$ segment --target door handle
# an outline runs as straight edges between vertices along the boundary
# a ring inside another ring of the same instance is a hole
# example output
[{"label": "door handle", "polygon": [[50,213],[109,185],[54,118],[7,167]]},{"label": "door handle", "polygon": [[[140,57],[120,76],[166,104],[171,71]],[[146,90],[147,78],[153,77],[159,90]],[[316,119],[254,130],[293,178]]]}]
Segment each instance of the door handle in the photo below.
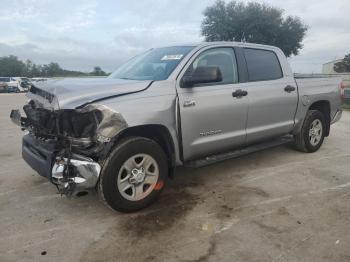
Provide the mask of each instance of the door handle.
[{"label": "door handle", "polygon": [[236,90],[232,93],[232,95],[233,97],[240,98],[244,96],[247,96],[248,94],[248,92],[244,90],[238,89]]},{"label": "door handle", "polygon": [[285,91],[289,93],[293,91],[295,91],[296,88],[290,85],[287,85],[284,89]]}]

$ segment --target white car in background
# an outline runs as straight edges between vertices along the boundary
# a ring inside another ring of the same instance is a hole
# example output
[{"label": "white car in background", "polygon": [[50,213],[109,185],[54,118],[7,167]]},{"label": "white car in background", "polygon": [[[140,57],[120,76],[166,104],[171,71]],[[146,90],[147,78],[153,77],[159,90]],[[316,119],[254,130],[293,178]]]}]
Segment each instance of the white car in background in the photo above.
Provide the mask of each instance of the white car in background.
[{"label": "white car in background", "polygon": [[13,77],[14,80],[18,82],[18,87],[21,93],[22,92],[27,92],[31,86],[32,84],[29,78],[25,77]]},{"label": "white car in background", "polygon": [[[0,83],[5,83],[8,89],[15,90],[15,92],[23,92],[24,90],[21,86],[19,81],[13,77],[0,77]],[[14,92],[13,90],[12,92]]]}]

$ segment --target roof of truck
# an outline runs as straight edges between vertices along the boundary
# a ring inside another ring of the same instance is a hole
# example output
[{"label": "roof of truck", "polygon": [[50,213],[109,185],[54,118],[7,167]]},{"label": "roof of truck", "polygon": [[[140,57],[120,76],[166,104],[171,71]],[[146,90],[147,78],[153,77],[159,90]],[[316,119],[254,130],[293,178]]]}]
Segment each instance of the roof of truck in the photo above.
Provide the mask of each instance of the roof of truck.
[{"label": "roof of truck", "polygon": [[211,42],[201,42],[177,44],[170,45],[166,46],[161,46],[163,47],[180,46],[184,46],[203,47],[219,45],[232,45],[248,47],[257,47],[271,49],[279,49],[279,48],[274,46],[268,45],[259,44],[253,43],[242,42],[228,41],[215,41]]}]

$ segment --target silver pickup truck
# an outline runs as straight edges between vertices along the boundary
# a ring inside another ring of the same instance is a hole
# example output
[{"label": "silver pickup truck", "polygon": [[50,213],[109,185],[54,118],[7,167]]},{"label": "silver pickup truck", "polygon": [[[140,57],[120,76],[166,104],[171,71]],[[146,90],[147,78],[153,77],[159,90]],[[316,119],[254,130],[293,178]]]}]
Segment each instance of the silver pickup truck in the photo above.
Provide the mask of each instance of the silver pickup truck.
[{"label": "silver pickup truck", "polygon": [[282,51],[276,47],[255,44],[228,42],[213,42],[174,46],[152,49],[128,61],[107,78],[86,78],[53,80],[32,86],[28,94],[29,102],[23,107],[26,117],[22,117],[19,110],[11,111],[11,119],[27,132],[23,139],[22,156],[27,163],[41,175],[47,177],[58,189],[60,193],[72,196],[83,195],[91,189],[97,189],[102,199],[113,209],[125,212],[136,211],[154,202],[164,187],[168,178],[174,176],[175,167],[181,165],[198,167],[292,141],[299,150],[305,152],[316,152],[330,132],[330,125],[341,118],[341,81],[337,78],[313,78],[303,77],[295,78]]}]

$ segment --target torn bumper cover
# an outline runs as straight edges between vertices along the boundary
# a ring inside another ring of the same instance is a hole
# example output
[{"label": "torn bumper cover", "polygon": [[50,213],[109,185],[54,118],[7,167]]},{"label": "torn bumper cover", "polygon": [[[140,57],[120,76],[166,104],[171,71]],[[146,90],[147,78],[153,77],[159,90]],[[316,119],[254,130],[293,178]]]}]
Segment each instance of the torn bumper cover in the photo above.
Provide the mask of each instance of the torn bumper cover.
[{"label": "torn bumper cover", "polygon": [[[98,180],[101,169],[100,165],[92,160],[83,160],[63,158],[57,157],[52,168],[52,181],[58,188],[60,192],[69,195],[76,195],[89,189],[94,188]],[[72,173],[72,175],[69,174]]]},{"label": "torn bumper cover", "polygon": [[81,109],[71,110],[73,109],[51,111],[38,106],[32,101],[23,107],[27,117],[22,117],[18,110],[12,110],[10,117],[12,121],[23,129],[30,132],[23,137],[22,156],[25,161],[35,170],[41,175],[48,178],[52,183],[56,185],[60,193],[68,195],[76,195],[80,192],[86,191],[95,187],[98,180],[101,169],[100,163],[102,162],[110,141],[122,130],[128,126],[120,114],[109,108],[102,105],[91,104]]}]

